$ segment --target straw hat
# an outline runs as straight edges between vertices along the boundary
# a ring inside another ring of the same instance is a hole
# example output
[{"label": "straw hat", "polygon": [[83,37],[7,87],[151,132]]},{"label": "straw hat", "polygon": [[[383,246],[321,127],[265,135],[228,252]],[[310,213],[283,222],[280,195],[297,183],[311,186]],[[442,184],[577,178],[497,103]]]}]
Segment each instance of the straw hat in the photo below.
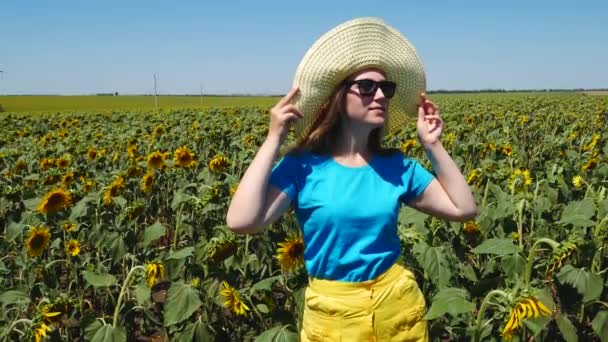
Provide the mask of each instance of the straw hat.
[{"label": "straw hat", "polygon": [[335,27],[324,34],[313,44],[305,54],[296,71],[293,84],[300,86],[300,92],[292,101],[305,117],[296,121],[294,126],[298,139],[309,129],[319,111],[338,84],[355,72],[370,67],[379,68],[385,72],[387,80],[397,82],[396,93],[389,103],[387,120],[382,131],[382,137],[388,132],[394,132],[402,128],[409,119],[417,116],[420,93],[426,90],[426,82],[423,66],[414,48],[402,34],[379,18],[363,17],[347,21]]}]

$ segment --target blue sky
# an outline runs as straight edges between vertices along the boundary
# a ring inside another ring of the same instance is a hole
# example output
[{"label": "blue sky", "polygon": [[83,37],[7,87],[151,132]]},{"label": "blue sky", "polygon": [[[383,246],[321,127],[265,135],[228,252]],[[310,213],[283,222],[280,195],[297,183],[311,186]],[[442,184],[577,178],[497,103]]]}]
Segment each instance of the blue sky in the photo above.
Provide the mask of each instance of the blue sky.
[{"label": "blue sky", "polygon": [[157,75],[159,93],[199,93],[201,85],[204,93],[282,94],[290,88],[297,64],[310,45],[323,33],[346,20],[362,16],[378,16],[403,33],[416,48],[425,67],[428,89],[533,88],[608,88],[608,1],[602,1],[469,1],[292,1],[112,1],[35,1],[3,0],[0,4],[0,70],[4,71],[0,79],[0,94],[83,94],[118,91],[123,94],[153,93],[153,74]]}]

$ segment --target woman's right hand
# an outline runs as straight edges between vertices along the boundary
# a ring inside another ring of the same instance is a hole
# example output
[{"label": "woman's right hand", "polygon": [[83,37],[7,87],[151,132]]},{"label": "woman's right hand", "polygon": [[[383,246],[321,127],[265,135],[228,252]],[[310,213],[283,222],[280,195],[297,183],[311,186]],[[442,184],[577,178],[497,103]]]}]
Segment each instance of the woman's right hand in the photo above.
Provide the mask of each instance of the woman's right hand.
[{"label": "woman's right hand", "polygon": [[267,136],[278,138],[281,144],[284,142],[290,127],[296,120],[303,118],[302,113],[298,110],[296,106],[290,103],[299,90],[299,87],[296,86],[289,91],[275,106],[270,109],[270,128]]}]

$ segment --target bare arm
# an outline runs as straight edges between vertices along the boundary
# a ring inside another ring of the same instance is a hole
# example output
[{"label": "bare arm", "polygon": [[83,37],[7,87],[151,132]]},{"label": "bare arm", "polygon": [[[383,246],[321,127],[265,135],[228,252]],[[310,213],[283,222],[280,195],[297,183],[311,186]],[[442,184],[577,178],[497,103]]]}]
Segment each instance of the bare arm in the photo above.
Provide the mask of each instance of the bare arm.
[{"label": "bare arm", "polygon": [[455,221],[465,221],[474,218],[477,214],[477,207],[472,193],[464,177],[439,140],[443,127],[443,122],[435,105],[422,94],[417,124],[418,136],[423,146],[437,176],[428,186],[422,194],[411,202],[411,206],[421,211],[437,217]]},{"label": "bare arm", "polygon": [[468,185],[462,174],[455,163],[440,142],[430,145],[424,145],[428,158],[430,159],[437,177],[431,182],[422,195],[415,199],[410,205],[419,210],[434,216],[455,221],[464,221],[469,220],[475,217],[477,213],[477,209],[474,198]]},{"label": "bare arm", "polygon": [[280,148],[287,135],[291,123],[303,116],[294,105],[288,104],[298,91],[298,87],[294,88],[273,107],[270,112],[271,120],[271,126],[267,137],[244,174],[230,203],[226,218],[226,223],[231,230],[239,234],[247,234],[260,232],[264,226],[274,222],[289,207],[289,199],[287,195],[273,186],[269,186],[269,178]]}]

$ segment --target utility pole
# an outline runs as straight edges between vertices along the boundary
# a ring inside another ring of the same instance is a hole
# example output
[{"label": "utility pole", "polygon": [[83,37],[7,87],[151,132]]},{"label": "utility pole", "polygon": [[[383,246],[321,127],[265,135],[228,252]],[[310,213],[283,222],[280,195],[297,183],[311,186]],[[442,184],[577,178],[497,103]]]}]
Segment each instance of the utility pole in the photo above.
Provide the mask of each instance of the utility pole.
[{"label": "utility pole", "polygon": [[200,101],[201,111],[203,108],[203,87],[201,83],[200,88]]},{"label": "utility pole", "polygon": [[157,91],[157,85],[156,74],[154,74],[154,83],[155,103],[155,110],[159,109],[158,108]]}]

